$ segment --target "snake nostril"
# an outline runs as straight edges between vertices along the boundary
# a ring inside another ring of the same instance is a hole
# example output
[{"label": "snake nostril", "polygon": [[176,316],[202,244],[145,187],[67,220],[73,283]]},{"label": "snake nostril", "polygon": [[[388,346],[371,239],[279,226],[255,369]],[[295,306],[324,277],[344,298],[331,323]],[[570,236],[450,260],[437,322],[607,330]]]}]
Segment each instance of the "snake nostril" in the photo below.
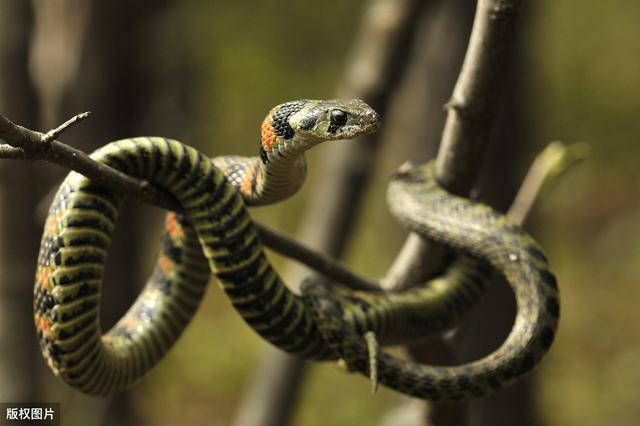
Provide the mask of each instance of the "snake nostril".
[{"label": "snake nostril", "polygon": [[374,111],[369,111],[366,115],[366,120],[369,125],[373,125],[376,129],[379,128],[380,124],[380,117],[378,113]]}]

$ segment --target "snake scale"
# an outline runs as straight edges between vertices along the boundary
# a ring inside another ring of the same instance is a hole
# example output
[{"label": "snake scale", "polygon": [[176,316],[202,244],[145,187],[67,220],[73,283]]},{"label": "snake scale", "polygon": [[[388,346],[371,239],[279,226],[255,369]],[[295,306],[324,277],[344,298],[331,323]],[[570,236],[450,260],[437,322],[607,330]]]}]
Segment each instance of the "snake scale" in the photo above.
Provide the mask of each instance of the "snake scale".
[{"label": "snake scale", "polygon": [[286,287],[266,257],[246,206],[274,203],[293,195],[302,184],[306,170],[305,151],[325,140],[349,139],[379,129],[380,117],[360,100],[300,100],[277,105],[262,123],[258,157],[227,156],[210,159],[198,151],[175,140],[155,137],[132,138],[110,143],[94,152],[91,158],[171,192],[182,207],[183,214],[168,213],[158,261],[142,293],[119,322],[103,335],[99,321],[100,296],[103,268],[123,196],[72,171],[58,189],[45,223],[34,286],[34,317],[42,354],[55,374],[72,387],[89,394],[106,395],[127,388],[146,374],[166,353],[186,327],[202,299],[212,272],[242,318],[262,337],[287,352],[313,360],[344,359],[350,367],[370,375],[368,349],[362,336],[371,331],[383,344],[451,328],[475,302],[484,290],[488,263],[503,274],[514,288],[519,309],[513,331],[501,349],[479,361],[456,367],[426,367],[377,353],[378,378],[384,385],[411,395],[435,400],[484,395],[507,384],[529,371],[548,349],[554,337],[559,311],[556,284],[540,248],[523,230],[489,208],[449,194],[438,188],[429,165],[397,176],[390,186],[389,199],[394,214],[409,228],[465,253],[438,277],[401,293],[371,293],[306,285],[300,297]]}]

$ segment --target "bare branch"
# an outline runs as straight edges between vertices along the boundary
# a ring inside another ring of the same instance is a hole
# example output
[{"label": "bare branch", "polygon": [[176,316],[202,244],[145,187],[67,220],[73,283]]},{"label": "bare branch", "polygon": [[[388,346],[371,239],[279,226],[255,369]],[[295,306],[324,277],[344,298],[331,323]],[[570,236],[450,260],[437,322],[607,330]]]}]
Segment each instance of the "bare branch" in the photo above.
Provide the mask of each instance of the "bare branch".
[{"label": "bare branch", "polygon": [[[72,125],[89,116],[86,112],[75,116],[57,128],[45,134],[27,129],[12,122],[0,114],[0,138],[7,144],[0,144],[0,158],[41,160],[49,162],[70,170],[74,170],[105,186],[144,202],[177,212],[181,211],[179,204],[169,193],[151,184],[145,180],[134,178],[104,164],[96,162],[83,152],[59,141],[51,139]],[[272,230],[264,225],[256,223],[259,235],[266,246],[279,253],[306,265],[333,280],[354,289],[369,290],[379,288],[376,283],[359,276],[330,256],[314,251],[282,233]]]},{"label": "bare branch", "polygon": [[[478,0],[472,31],[464,62],[450,101],[446,106],[448,113],[436,162],[436,174],[441,185],[449,191],[463,196],[468,194],[480,168],[504,84],[506,72],[515,38],[516,20],[521,0]],[[434,254],[442,248],[437,249],[419,236],[413,233],[407,238],[402,249],[383,280],[386,290],[400,290],[417,284],[426,279],[439,265],[442,253]],[[454,411],[448,404],[432,404],[429,424],[464,424],[464,418],[453,416],[451,412],[467,412],[468,406],[467,402],[455,403]],[[427,362],[433,361],[429,350],[423,349],[412,353],[417,362]],[[455,351],[451,350],[449,361],[455,362]],[[447,346],[446,338],[440,337],[442,345]],[[438,263],[433,261],[437,255]]]},{"label": "bare branch", "polygon": [[[474,182],[482,161],[497,108],[499,104],[509,61],[515,38],[516,20],[521,0],[479,0],[477,7],[472,31],[464,62],[450,101],[446,107],[448,112],[437,158],[437,175],[441,185],[447,190],[460,195],[467,195]],[[433,256],[439,257],[425,240],[414,234],[410,234],[396,259],[383,280],[384,288],[397,290],[418,284],[432,273],[438,262],[431,262],[427,264],[424,260]]]},{"label": "bare branch", "polygon": [[560,142],[552,142],[537,156],[524,179],[522,184],[507,214],[511,218],[518,223],[522,224],[526,219],[529,212],[539,193],[560,175],[579,162],[587,158],[590,149],[588,144],[582,143],[578,143],[567,146]]},{"label": "bare branch", "polygon": [[90,116],[92,114],[88,111],[83,113],[80,113],[71,118],[56,128],[51,130],[44,135],[41,140],[42,144],[46,144],[58,138],[65,130]]},{"label": "bare branch", "polygon": [[[507,215],[518,224],[523,224],[535,203],[546,188],[571,167],[587,157],[589,150],[589,146],[583,143],[578,143],[567,146],[560,142],[553,142],[537,155],[527,173],[509,210]],[[446,364],[455,364],[457,357],[449,342],[451,336],[435,336],[429,339],[409,347],[411,354],[423,362]],[[464,402],[441,404],[430,406],[428,411],[432,424],[436,425],[443,424],[466,424]],[[416,238],[409,244],[405,244],[406,254],[401,252],[398,258],[404,255],[410,259],[417,254],[425,254],[427,246],[420,243],[421,239],[415,234]],[[424,358],[424,353],[429,354],[429,359]],[[421,409],[419,405],[411,409]],[[433,252],[438,255],[441,253]],[[425,250],[421,252],[417,250]]]},{"label": "bare branch", "polygon": [[256,223],[261,240],[269,248],[281,254],[296,260],[301,263],[319,272],[337,282],[344,284],[353,289],[369,291],[379,291],[381,287],[375,282],[361,277],[353,272],[341,262],[328,255],[313,250],[284,234],[269,228],[261,224]]},{"label": "bare branch", "polygon": [[[42,143],[47,140],[45,134],[22,127],[12,122],[0,114],[0,138],[7,144],[23,150],[25,154],[21,159],[42,160],[70,170],[74,170],[105,186],[155,205],[173,210],[178,210],[178,204],[169,194],[151,185],[147,181],[136,179],[106,165],[92,160],[86,153],[56,140]],[[52,133],[62,130],[82,119],[77,119],[81,114],[48,133]]]},{"label": "bare branch", "polygon": [[477,7],[469,43],[462,69],[450,100],[446,106],[448,112],[437,159],[437,174],[441,185],[452,193],[466,195],[474,183],[482,162],[498,106],[501,100],[506,76],[515,40],[517,18],[522,0],[479,0]]},{"label": "bare branch", "polygon": [[5,159],[25,159],[26,154],[22,148],[16,148],[6,144],[0,144],[0,158]]}]

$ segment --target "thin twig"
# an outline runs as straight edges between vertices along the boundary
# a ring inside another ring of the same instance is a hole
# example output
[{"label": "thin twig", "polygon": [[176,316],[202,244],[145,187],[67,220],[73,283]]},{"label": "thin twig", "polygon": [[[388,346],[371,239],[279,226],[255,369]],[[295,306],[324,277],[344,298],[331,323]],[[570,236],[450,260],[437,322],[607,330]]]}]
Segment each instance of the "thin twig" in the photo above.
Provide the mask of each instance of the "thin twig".
[{"label": "thin twig", "polygon": [[510,217],[517,223],[522,224],[526,219],[529,212],[539,193],[562,173],[566,172],[569,168],[588,157],[590,149],[589,145],[582,143],[577,143],[567,146],[560,142],[552,142],[537,156],[524,179],[522,184],[507,214]]},{"label": "thin twig", "polygon": [[317,271],[337,282],[345,284],[354,289],[369,291],[380,291],[380,286],[375,282],[359,276],[352,271],[340,261],[328,255],[313,250],[302,244],[290,237],[278,231],[269,228],[261,224],[256,224],[261,239],[264,244],[271,249],[279,253],[296,260],[312,269]]},{"label": "thin twig", "polygon": [[[87,112],[75,116],[57,128],[45,134],[17,125],[0,114],[0,139],[7,143],[0,145],[0,158],[9,159],[20,159],[41,160],[56,164],[70,170],[74,170],[107,187],[153,205],[180,213],[181,208],[176,200],[167,192],[143,180],[132,177],[106,165],[95,161],[85,153],[59,141],[50,139],[74,124],[89,116]],[[379,288],[376,283],[358,275],[330,256],[317,252],[291,238],[264,225],[255,223],[259,234],[265,245],[276,252],[300,262],[330,278],[351,288],[363,290],[374,290]]]},{"label": "thin twig", "polygon": [[506,215],[517,224],[523,225],[534,205],[544,190],[550,186],[561,175],[575,165],[587,158],[590,147],[584,143],[577,143],[569,145],[555,141],[547,145],[535,158],[528,170]]},{"label": "thin twig", "polygon": [[23,159],[40,160],[61,166],[67,169],[76,171],[107,187],[152,204],[175,211],[179,210],[178,204],[169,194],[151,185],[146,181],[134,178],[104,164],[95,161],[82,151],[55,140],[46,143],[42,143],[45,134],[22,127],[12,122],[0,114],[0,139],[9,145],[23,150],[25,154]]},{"label": "thin twig", "polygon": [[77,114],[56,128],[51,130],[42,136],[41,143],[46,144],[58,138],[65,130],[83,120],[90,116],[91,112],[87,111],[87,112]]}]

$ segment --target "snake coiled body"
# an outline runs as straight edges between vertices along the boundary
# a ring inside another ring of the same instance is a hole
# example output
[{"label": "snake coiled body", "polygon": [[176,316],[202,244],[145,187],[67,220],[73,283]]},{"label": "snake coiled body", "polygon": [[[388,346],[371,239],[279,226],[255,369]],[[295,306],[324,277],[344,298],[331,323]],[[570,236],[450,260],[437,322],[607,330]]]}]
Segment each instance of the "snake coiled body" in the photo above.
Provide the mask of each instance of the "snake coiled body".
[{"label": "snake coiled body", "polygon": [[[72,171],[64,181],[52,203],[43,234],[34,290],[34,316],[42,352],[53,372],[67,383],[85,393],[106,395],[130,386],[156,364],[172,346],[196,310],[205,291],[209,276],[212,271],[236,310],[257,333],[281,349],[308,359],[327,360],[342,358],[365,373],[360,357],[367,354],[359,336],[370,330],[383,342],[439,331],[453,326],[467,309],[473,305],[484,289],[485,268],[472,259],[459,261],[442,276],[404,293],[387,294],[341,291],[328,295],[312,289],[301,297],[289,291],[267,259],[245,205],[269,204],[288,197],[301,186],[306,168],[303,152],[324,140],[351,138],[378,129],[380,117],[363,102],[355,100],[314,101],[304,100],[279,105],[270,112],[261,127],[260,157],[223,157],[210,160],[200,152],[177,141],[161,138],[136,138],[110,143],[92,154],[93,159],[167,190],[176,198],[185,214],[168,214],[158,262],[144,290],[124,317],[103,336],[98,319],[103,268],[122,196]],[[468,389],[499,387],[517,376],[537,362],[553,338],[558,306],[551,280],[542,252],[519,228],[502,225],[497,231],[512,230],[510,253],[519,257],[516,263],[492,262],[493,266],[503,270],[508,278],[522,268],[531,283],[514,286],[520,309],[514,332],[499,354],[454,373],[457,380],[446,385],[444,378],[380,355],[380,381],[404,393],[435,399],[478,393]],[[416,200],[402,217],[414,228],[427,225],[420,214],[433,202],[443,207],[435,214],[458,215],[458,219],[446,222],[435,238],[478,257],[494,250],[488,241],[475,253],[459,238],[463,221],[473,219],[471,227],[482,226],[480,219],[488,215],[484,210],[470,218],[457,203],[443,196],[431,198],[432,181],[408,182],[394,181],[403,190],[416,184],[421,190],[411,189],[407,196]],[[465,203],[467,214],[477,207]],[[336,344],[337,335],[346,338],[344,343]],[[509,375],[500,373],[509,365]]]},{"label": "snake coiled body", "polygon": [[[554,275],[550,272],[547,260],[540,247],[522,228],[488,206],[453,195],[440,188],[435,177],[434,164],[430,163],[398,174],[389,187],[388,202],[393,214],[410,229],[429,239],[446,245],[489,264],[504,276],[514,291],[518,309],[514,325],[507,339],[498,350],[481,360],[459,366],[445,367],[427,366],[381,353],[377,355],[377,378],[384,385],[416,397],[433,400],[453,400],[486,395],[514,381],[531,370],[549,349],[555,336],[560,310],[557,284]],[[321,330],[334,351],[353,369],[370,376],[370,354],[364,340],[353,336],[360,334],[344,321],[342,312],[346,309],[341,299],[334,296],[322,285],[308,285],[303,289],[320,320]]]}]

